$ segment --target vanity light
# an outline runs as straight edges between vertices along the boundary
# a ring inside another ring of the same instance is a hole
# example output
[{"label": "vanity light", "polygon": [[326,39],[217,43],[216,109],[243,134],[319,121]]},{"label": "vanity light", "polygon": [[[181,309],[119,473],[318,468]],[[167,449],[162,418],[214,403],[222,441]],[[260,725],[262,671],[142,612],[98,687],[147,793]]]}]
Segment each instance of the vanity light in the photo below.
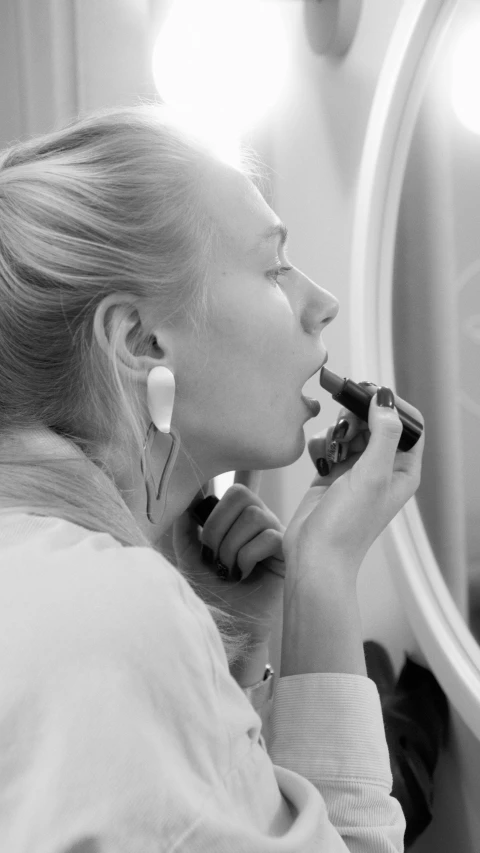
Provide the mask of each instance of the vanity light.
[{"label": "vanity light", "polygon": [[304,0],[304,18],[308,41],[313,51],[321,55],[330,55],[339,57],[345,55],[350,47],[355,36],[362,8],[362,0]]},{"label": "vanity light", "polygon": [[208,137],[222,158],[233,164],[239,156],[239,139],[267,117],[281,95],[288,78],[289,42],[279,5],[261,0],[176,0],[170,6],[154,45],[152,60],[153,81],[162,100],[182,118]]}]

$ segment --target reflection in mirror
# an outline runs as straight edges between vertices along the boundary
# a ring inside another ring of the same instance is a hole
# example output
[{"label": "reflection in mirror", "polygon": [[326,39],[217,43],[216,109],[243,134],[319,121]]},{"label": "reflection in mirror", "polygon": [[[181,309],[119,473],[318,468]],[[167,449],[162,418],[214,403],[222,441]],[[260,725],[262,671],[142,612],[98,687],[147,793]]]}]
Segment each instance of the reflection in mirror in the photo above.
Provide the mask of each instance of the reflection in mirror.
[{"label": "reflection in mirror", "polygon": [[418,407],[425,416],[426,440],[422,481],[416,498],[435,556],[453,597],[476,639],[480,641],[480,102],[477,95],[480,76],[480,3],[458,2],[452,20],[439,46],[428,75],[409,152],[399,212],[395,254],[392,313],[396,387],[400,395]]}]

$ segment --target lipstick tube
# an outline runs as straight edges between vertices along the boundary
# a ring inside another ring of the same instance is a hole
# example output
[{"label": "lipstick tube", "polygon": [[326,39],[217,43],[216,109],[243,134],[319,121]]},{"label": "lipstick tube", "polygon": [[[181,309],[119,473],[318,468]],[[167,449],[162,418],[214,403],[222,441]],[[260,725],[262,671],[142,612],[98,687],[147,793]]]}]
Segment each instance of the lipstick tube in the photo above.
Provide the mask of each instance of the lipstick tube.
[{"label": "lipstick tube", "polygon": [[[320,370],[320,385],[332,395],[333,399],[363,420],[368,423],[368,412],[371,400],[379,388],[373,382],[361,386],[350,379],[342,378],[324,367]],[[403,429],[398,446],[399,450],[408,451],[416,444],[423,432],[423,425],[405,410],[411,406],[405,401],[396,395],[394,395],[396,409],[403,425]]]}]

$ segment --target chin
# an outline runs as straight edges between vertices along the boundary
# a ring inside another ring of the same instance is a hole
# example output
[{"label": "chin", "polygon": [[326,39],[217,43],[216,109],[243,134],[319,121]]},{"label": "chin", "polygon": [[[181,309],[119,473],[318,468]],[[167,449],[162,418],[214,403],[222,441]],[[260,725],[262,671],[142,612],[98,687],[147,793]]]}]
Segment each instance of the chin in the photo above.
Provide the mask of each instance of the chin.
[{"label": "chin", "polygon": [[286,467],[296,462],[303,454],[306,444],[304,429],[300,427],[294,437],[290,436],[290,443],[286,442],[286,434],[277,435],[273,429],[267,436],[266,432],[254,442],[237,439],[235,450],[229,447],[229,452],[225,454],[228,459],[228,464],[222,469],[226,471],[241,470],[268,470]]},{"label": "chin", "polygon": [[264,470],[287,467],[297,461],[302,455],[305,449],[306,441],[303,427],[299,432],[295,444],[291,444],[283,447],[279,444],[270,448],[269,452],[266,453],[263,461],[258,466],[258,470]]}]

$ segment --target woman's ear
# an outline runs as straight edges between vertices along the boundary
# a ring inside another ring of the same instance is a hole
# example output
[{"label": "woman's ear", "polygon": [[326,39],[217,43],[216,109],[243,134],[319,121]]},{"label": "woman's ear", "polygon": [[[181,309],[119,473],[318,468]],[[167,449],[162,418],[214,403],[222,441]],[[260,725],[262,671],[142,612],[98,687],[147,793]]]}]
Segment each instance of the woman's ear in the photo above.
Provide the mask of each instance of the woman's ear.
[{"label": "woman's ear", "polygon": [[101,349],[107,356],[116,358],[119,371],[137,380],[146,380],[149,371],[158,366],[168,367],[172,371],[170,345],[161,328],[152,330],[151,324],[147,327],[144,313],[138,308],[138,300],[131,294],[114,293],[105,297],[97,307],[93,325],[95,337]]},{"label": "woman's ear", "polygon": [[127,344],[127,340],[134,328],[140,325],[140,318],[134,304],[134,296],[127,294],[114,293],[109,295],[102,300],[96,308],[93,325],[93,330],[97,343],[105,354],[111,358],[114,351],[122,357],[126,357],[127,366],[134,367],[130,357],[131,351]]}]

